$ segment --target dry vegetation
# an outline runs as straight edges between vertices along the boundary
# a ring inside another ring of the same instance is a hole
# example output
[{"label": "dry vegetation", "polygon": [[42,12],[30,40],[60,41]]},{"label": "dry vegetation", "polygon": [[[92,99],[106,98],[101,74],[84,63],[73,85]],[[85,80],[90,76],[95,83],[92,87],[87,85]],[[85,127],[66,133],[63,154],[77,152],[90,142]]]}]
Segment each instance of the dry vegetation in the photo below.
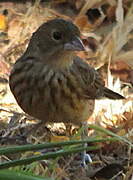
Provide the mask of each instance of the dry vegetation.
[{"label": "dry vegetation", "polygon": [[[32,33],[36,30],[39,25],[51,18],[59,17],[67,19],[71,19],[74,23],[78,25],[81,31],[83,41],[86,47],[86,52],[79,53],[78,55],[85,59],[100,72],[105,80],[107,86],[113,90],[123,94],[126,98],[125,100],[113,101],[105,99],[96,101],[95,111],[92,116],[88,121],[90,123],[100,125],[112,131],[118,135],[126,137],[129,141],[133,142],[133,56],[133,0],[91,0],[93,1],[85,0],[56,0],[44,2],[39,0],[34,3],[27,1],[26,3],[12,2],[0,2],[0,72],[0,142],[1,146],[6,145],[33,143],[41,143],[45,141],[61,141],[70,139],[68,138],[65,126],[61,124],[49,125],[49,129],[42,127],[35,132],[32,129],[35,120],[25,115],[16,103],[14,98],[11,93],[8,86],[8,79],[12,65],[24,51]],[[90,174],[107,165],[107,169],[102,169],[100,175],[103,178],[107,171],[110,178],[114,176],[113,169],[118,169],[118,174],[124,169],[122,176],[116,175],[116,179],[123,179],[128,180],[133,179],[133,153],[131,147],[119,142],[111,142],[109,143],[101,143],[102,148],[96,152],[91,152],[93,163],[90,165],[88,173],[76,164],[78,160],[78,155],[73,155],[69,157],[63,157],[54,161],[50,160],[34,164],[31,169],[29,165],[30,170],[36,174],[53,177],[55,179],[89,179]],[[93,136],[103,137],[102,133],[90,131],[90,136],[95,137]],[[73,128],[72,135],[77,131]],[[23,156],[29,156],[26,152]],[[3,157],[9,159],[13,157]],[[110,167],[112,163],[116,165]],[[100,179],[98,175],[96,179]],[[106,177],[105,179],[110,179]]]}]

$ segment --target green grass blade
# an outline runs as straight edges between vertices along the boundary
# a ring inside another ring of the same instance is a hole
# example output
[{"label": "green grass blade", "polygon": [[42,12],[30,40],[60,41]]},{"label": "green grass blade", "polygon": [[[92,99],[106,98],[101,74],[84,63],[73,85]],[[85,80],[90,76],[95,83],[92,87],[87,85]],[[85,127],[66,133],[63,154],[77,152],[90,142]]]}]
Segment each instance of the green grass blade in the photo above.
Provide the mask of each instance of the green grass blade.
[{"label": "green grass blade", "polygon": [[33,157],[25,158],[20,160],[16,160],[8,162],[1,163],[0,165],[0,169],[2,169],[12,167],[19,165],[22,165],[29,164],[36,161],[47,159],[54,158],[65,155],[69,155],[69,154],[81,152],[85,150],[89,151],[90,150],[96,150],[100,148],[101,147],[92,146],[90,147],[85,147],[85,148],[83,147],[77,148],[66,150],[65,150],[54,152],[47,153],[43,155],[31,156]]},{"label": "green grass blade", "polygon": [[96,125],[89,125],[89,128],[91,128],[106,134],[111,136],[117,138],[117,140],[125,142],[127,144],[133,148],[133,144],[125,138],[118,135],[106,129]]},{"label": "green grass blade", "polygon": [[18,172],[10,170],[0,170],[0,180],[19,180],[17,179],[22,180],[53,180],[50,178],[46,178],[42,177],[44,178],[39,177],[26,174],[27,173]]},{"label": "green grass blade", "polygon": [[115,141],[118,139],[114,138],[91,138],[87,137],[89,138],[85,140],[77,140],[69,141],[54,143],[55,142],[51,143],[39,144],[33,145],[31,144],[19,146],[12,146],[1,148],[0,149],[0,155],[4,155],[16,153],[28,151],[41,150],[41,149],[50,148],[61,147],[65,146],[76,145],[81,144],[95,142],[93,143],[97,142],[110,141]]}]

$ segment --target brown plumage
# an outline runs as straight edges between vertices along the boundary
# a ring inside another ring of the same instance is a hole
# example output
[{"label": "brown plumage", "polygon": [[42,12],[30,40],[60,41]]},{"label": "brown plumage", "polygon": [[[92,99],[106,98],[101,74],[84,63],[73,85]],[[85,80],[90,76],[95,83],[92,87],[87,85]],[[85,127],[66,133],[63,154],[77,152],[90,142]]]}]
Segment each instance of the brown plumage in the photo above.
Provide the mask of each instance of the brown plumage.
[{"label": "brown plumage", "polygon": [[98,73],[83,60],[75,55],[74,51],[80,51],[84,50],[83,44],[80,39],[80,34],[79,30],[72,22],[66,21],[62,19],[55,19],[43,24],[39,28],[32,36],[30,42],[26,51],[16,62],[11,73],[9,82],[11,90],[20,107],[27,113],[32,116],[41,120],[45,123],[54,122],[58,122],[71,123],[80,125],[82,122],[86,122],[93,112],[94,108],[95,99],[106,97],[112,99],[123,99],[124,97],[117,93],[105,87],[103,82]]}]

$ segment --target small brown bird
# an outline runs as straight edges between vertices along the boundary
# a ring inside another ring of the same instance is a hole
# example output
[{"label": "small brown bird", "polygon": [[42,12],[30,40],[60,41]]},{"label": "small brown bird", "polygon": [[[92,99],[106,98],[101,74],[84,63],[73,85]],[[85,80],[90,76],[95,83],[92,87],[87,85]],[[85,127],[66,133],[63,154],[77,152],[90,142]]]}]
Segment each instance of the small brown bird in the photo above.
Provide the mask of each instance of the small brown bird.
[{"label": "small brown bird", "polygon": [[80,38],[80,32],[77,26],[72,23],[72,22],[61,19],[55,19],[41,25],[38,29],[32,36],[28,47],[26,51],[16,62],[11,73],[9,81],[10,88],[16,99],[20,107],[28,114],[43,121],[44,123],[53,122],[58,122],[71,123],[79,125],[83,122],[86,122],[90,116],[93,112],[94,108],[94,100],[102,97],[106,97],[112,99],[123,99],[124,97],[117,93],[105,87],[104,88],[104,83],[97,72],[91,67],[82,59],[75,55],[75,51],[83,51],[84,47]]},{"label": "small brown bird", "polygon": [[[105,87],[104,88],[104,83],[97,72],[84,61],[75,55],[75,51],[83,51],[84,47],[80,38],[80,34],[79,30],[72,22],[66,21],[62,19],[55,19],[43,24],[39,28],[32,36],[28,47],[25,53],[19,58],[15,64],[11,73],[9,82],[11,90],[21,108],[28,114],[41,120],[45,123],[52,122],[60,122],[69,123],[80,124],[88,119],[92,113],[94,108],[94,100],[104,96],[111,99],[123,99],[124,97],[112,91]],[[90,102],[91,100],[91,110],[89,110]]]},{"label": "small brown bird", "polygon": [[82,59],[75,55],[75,51],[84,51],[84,47],[80,38],[80,32],[77,26],[72,23],[72,22],[61,19],[55,19],[41,25],[38,29],[32,36],[26,51],[16,62],[11,73],[9,81],[10,87],[11,90],[20,107],[28,114],[34,117],[39,119],[45,123],[53,122],[57,122],[72,123],[78,125],[84,124],[92,114],[94,109],[95,100],[102,97],[106,97],[110,99],[123,99],[124,97],[117,93],[105,87],[104,83],[95,69],[91,67]]}]

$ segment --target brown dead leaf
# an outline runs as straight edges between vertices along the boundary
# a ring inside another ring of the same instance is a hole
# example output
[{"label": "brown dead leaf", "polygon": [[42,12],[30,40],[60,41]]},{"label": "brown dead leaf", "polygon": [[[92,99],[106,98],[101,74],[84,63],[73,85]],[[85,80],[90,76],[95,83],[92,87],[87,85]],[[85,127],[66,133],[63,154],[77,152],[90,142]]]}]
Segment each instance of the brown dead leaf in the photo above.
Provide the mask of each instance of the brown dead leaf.
[{"label": "brown dead leaf", "polygon": [[129,82],[128,83],[132,82],[131,77],[131,68],[126,64],[127,63],[122,60],[120,60],[116,62],[111,64],[110,69],[114,76],[121,78],[119,79],[125,82]]},{"label": "brown dead leaf", "polygon": [[51,136],[51,142],[55,142],[68,141],[70,139],[66,136]]},{"label": "brown dead leaf", "polygon": [[78,16],[75,20],[74,22],[79,28],[81,32],[87,31],[91,31],[93,29],[93,25],[89,23],[88,19],[86,15],[81,15],[83,16]]},{"label": "brown dead leaf", "polygon": [[119,61],[120,60],[124,62],[124,64],[126,64],[132,68],[133,68],[133,50],[129,50],[131,51],[123,52],[122,52],[115,57],[114,61]]},{"label": "brown dead leaf", "polygon": [[117,135],[122,136],[126,135],[126,133],[125,129],[121,129],[121,130],[117,132]]},{"label": "brown dead leaf", "polygon": [[9,74],[10,70],[9,66],[4,59],[4,56],[3,58],[1,54],[0,56],[0,75],[2,75]]},{"label": "brown dead leaf", "polygon": [[133,112],[124,112],[124,114],[123,114],[126,119],[125,129],[128,131],[128,129],[132,129],[133,127],[133,120],[132,122],[133,118]]},{"label": "brown dead leaf", "polygon": [[56,175],[56,177],[60,177],[62,179],[66,178],[67,176],[68,178],[68,175],[65,171],[65,169],[60,167],[56,167],[55,169]]},{"label": "brown dead leaf", "polygon": [[0,14],[0,31],[4,31],[4,33],[7,29],[7,17],[2,14]]}]

